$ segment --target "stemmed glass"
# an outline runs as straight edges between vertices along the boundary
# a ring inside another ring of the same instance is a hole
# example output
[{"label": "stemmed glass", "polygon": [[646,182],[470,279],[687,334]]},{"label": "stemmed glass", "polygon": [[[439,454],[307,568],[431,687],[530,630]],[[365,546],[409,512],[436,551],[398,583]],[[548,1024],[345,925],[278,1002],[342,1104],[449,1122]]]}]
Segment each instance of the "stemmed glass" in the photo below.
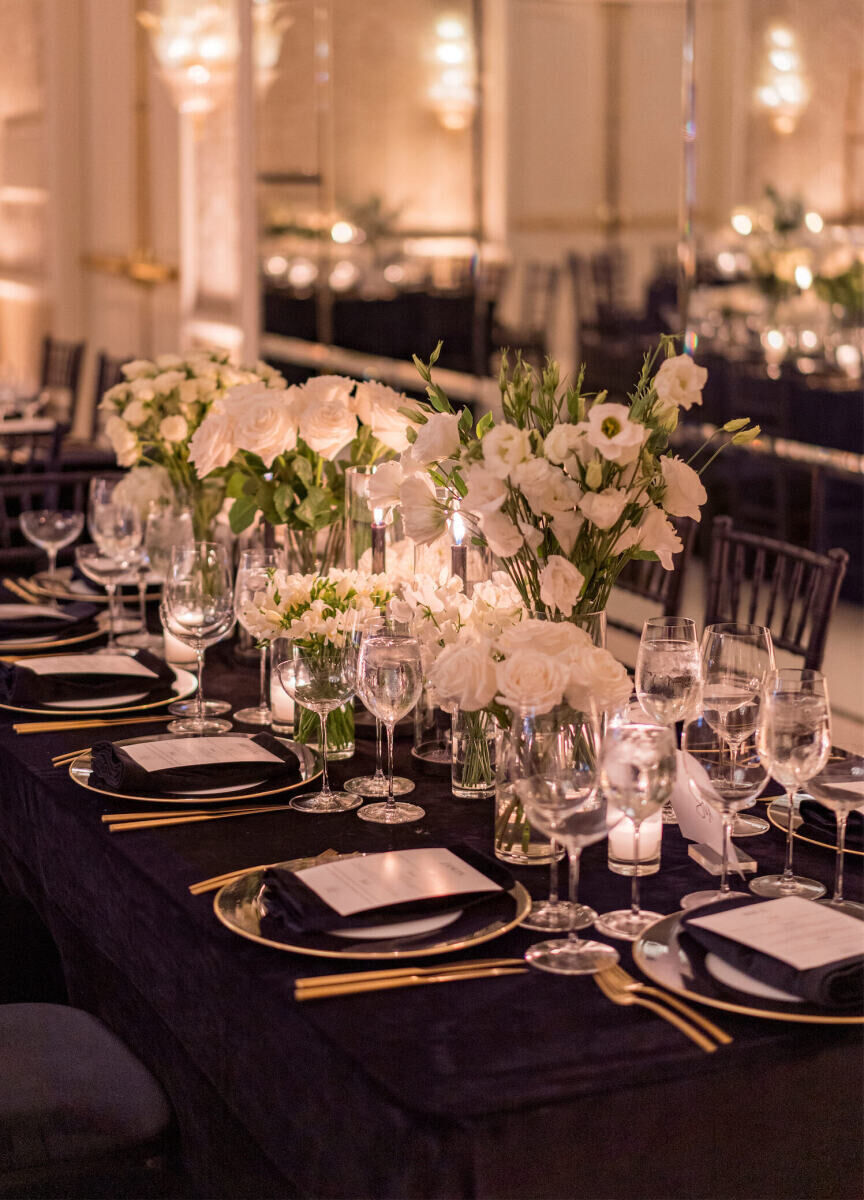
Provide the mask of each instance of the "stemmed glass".
[{"label": "stemmed glass", "polygon": [[[703,712],[706,720],[729,745],[731,754],[730,772],[734,775],[740,746],[755,732],[759,717],[761,689],[768,675],[775,667],[773,642],[770,631],[764,626],[733,622],[710,625],[704,631],[701,648],[703,667]],[[744,817],[738,814],[733,822],[732,837],[751,836],[767,832],[769,825],[762,817]]]},{"label": "stemmed glass", "polygon": [[[87,525],[93,541],[106,557],[114,560],[125,567],[123,574],[140,561],[140,551],[143,529],[138,508],[128,503],[115,501],[115,491],[119,481],[113,478],[95,477],[90,482],[89,491]],[[115,632],[136,627],[135,623],[121,625],[122,607],[115,599],[109,609],[109,618],[113,623]]]},{"label": "stemmed glass", "polygon": [[864,781],[864,760],[859,756],[851,755],[827,764],[824,770],[810,780],[809,791],[815,800],[834,812],[837,823],[837,847],[834,890],[832,898],[818,901],[856,917],[864,917],[864,904],[843,898],[844,871],[844,855],[847,820],[850,813],[858,807],[862,799],[862,785]]},{"label": "stemmed glass", "polygon": [[76,540],[83,530],[85,517],[83,513],[66,510],[37,510],[22,512],[20,518],[21,530],[30,542],[47,552],[49,563],[48,576],[53,580],[56,576],[56,562],[58,551]]},{"label": "stemmed glass", "polygon": [[99,654],[116,654],[122,651],[115,638],[115,609],[117,584],[127,572],[128,564],[106,556],[102,552],[99,546],[93,545],[75,546],[75,562],[78,569],[87,579],[105,588],[108,596],[108,640],[106,645],[92,653]]},{"label": "stemmed glass", "polygon": [[351,811],[362,803],[361,798],[342,791],[332,791],[329,784],[327,760],[327,716],[345,704],[355,692],[357,657],[351,628],[327,638],[312,634],[302,639],[279,638],[278,646],[286,646],[286,658],[274,665],[280,682],[296,704],[318,713],[320,722],[323,777],[321,792],[301,794],[291,800],[290,806],[298,811],[315,814]]},{"label": "stemmed glass", "polygon": [[[269,578],[268,572],[274,571],[280,566],[280,556],[276,550],[251,549],[241,552],[235,581],[234,600],[234,610],[238,623],[251,634],[248,622],[247,613],[255,598],[267,585]],[[268,639],[258,642],[259,656],[259,702],[257,706],[241,709],[234,713],[235,719],[243,723],[263,726],[271,724],[272,714],[268,701],[267,672],[267,656],[270,643]]]},{"label": "stemmed glass", "polygon": [[606,796],[597,788],[596,767],[596,738],[588,725],[579,728],[592,740],[594,754],[574,754],[574,728],[561,727],[558,736],[547,737],[541,718],[530,713],[522,713],[520,719],[525,736],[521,739],[520,772],[513,784],[531,822],[555,842],[565,847],[568,855],[570,892],[566,910],[570,919],[567,938],[548,940],[532,945],[525,955],[526,960],[539,969],[562,974],[591,974],[614,965],[620,959],[614,948],[596,941],[580,939],[576,930],[590,925],[596,914],[577,903],[581,849],[605,838],[608,832]]},{"label": "stemmed glass", "polygon": [[191,548],[175,547],[172,554],[160,611],[163,622],[174,637],[195,649],[198,661],[198,678],[196,715],[172,721],[167,728],[171,733],[214,734],[231,730],[231,721],[209,717],[206,713],[203,687],[204,653],[207,646],[215,644],[229,634],[234,625],[233,596],[230,565],[225,547],[214,543],[198,542]]},{"label": "stemmed glass", "polygon": [[[383,725],[377,716],[375,720],[376,740],[376,762],[374,774],[350,778],[344,785],[346,792],[366,798],[387,797],[389,784],[383,770],[382,737]],[[359,630],[357,639],[358,651],[362,644],[363,638],[392,626],[388,619],[379,612],[367,619]],[[414,782],[402,776],[394,776],[392,782],[394,795],[404,795],[413,791],[415,786]]]},{"label": "stemmed glass", "polygon": [[756,750],[755,733],[751,735],[738,745],[733,771],[731,744],[700,715],[685,725],[681,745],[687,785],[699,803],[709,805],[722,815],[724,835],[720,887],[688,893],[680,901],[685,909],[728,899],[740,898],[747,894],[731,890],[727,878],[734,816],[738,810],[752,804],[767,783],[768,773]]},{"label": "stemmed glass", "polygon": [[395,724],[413,709],[422,692],[423,676],[419,642],[416,637],[387,629],[373,632],[362,640],[357,669],[357,691],[368,710],[384,723],[387,731],[388,751],[388,789],[385,801],[364,807],[358,815],[365,820],[377,823],[392,824],[411,822],[424,817],[425,811],[417,805],[395,801],[393,784],[394,772],[393,737]]},{"label": "stemmed glass", "polygon": [[[644,711],[657,722],[674,730],[675,723],[693,713],[701,694],[702,668],[695,623],[692,619],[660,616],[645,620],[638,651],[635,676],[637,696]],[[661,811],[664,824],[677,824],[674,808],[667,802]]]},{"label": "stemmed glass", "polygon": [[785,668],[770,674],[764,685],[761,715],[757,732],[758,754],[771,774],[787,791],[788,819],[785,868],[782,874],[757,877],[750,882],[750,889],[758,895],[771,898],[795,895],[814,900],[825,894],[826,888],[818,881],[792,874],[795,792],[819,773],[827,764],[831,746],[830,713],[826,681],[819,672],[808,669]]},{"label": "stemmed glass", "polygon": [[[609,803],[632,820],[634,828],[634,862],[639,862],[639,834],[642,821],[660,808],[671,793],[676,775],[675,739],[671,730],[666,726],[625,723],[610,727],[603,740],[600,756],[600,785]],[[634,941],[648,926],[661,919],[662,914],[640,909],[639,873],[635,871],[631,878],[631,907],[604,914],[594,922],[598,931],[616,938]]]}]

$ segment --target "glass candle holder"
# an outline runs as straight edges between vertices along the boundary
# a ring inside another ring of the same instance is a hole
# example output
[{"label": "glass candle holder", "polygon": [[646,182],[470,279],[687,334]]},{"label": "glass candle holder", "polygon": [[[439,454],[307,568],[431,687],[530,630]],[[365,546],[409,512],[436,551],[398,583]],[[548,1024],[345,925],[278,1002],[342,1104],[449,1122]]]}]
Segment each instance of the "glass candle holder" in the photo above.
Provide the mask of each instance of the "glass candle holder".
[{"label": "glass candle holder", "polygon": [[641,823],[639,835],[639,858],[637,863],[635,857],[635,834],[633,821],[627,817],[622,817],[610,830],[608,837],[608,866],[612,872],[626,876],[646,876],[659,872],[663,826],[662,810],[647,818]]},{"label": "glass candle holder", "polygon": [[294,733],[295,707],[293,698],[285,691],[275,671],[271,671],[270,684],[270,707],[272,715],[271,728],[275,734],[289,735]]}]

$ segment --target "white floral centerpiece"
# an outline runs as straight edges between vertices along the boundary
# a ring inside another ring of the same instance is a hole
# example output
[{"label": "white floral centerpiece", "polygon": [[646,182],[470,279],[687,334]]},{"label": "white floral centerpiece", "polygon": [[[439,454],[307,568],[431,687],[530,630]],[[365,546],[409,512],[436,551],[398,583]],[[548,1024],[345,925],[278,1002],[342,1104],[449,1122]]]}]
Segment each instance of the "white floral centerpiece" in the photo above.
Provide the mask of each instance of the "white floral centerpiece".
[{"label": "white floral centerpiece", "polygon": [[[213,405],[237,386],[274,390],[285,389],[284,377],[262,362],[253,369],[240,367],[231,362],[227,353],[211,350],[182,356],[177,354],[160,355],[154,360],[137,360],[123,365],[124,380],[106,391],[98,407],[108,414],[104,429],[121,467],[160,467],[168,474],[177,503],[191,507],[196,538],[205,539],[225,497],[225,482],[217,477],[203,484],[203,477],[190,461],[191,442]],[[160,483],[145,480],[139,471],[134,486],[149,492],[164,491]]]}]

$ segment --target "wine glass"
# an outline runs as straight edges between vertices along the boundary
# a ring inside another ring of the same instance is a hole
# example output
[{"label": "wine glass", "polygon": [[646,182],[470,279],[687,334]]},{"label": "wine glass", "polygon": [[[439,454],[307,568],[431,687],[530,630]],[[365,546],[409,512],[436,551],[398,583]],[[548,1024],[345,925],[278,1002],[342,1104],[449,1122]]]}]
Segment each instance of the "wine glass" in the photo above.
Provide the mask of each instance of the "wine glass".
[{"label": "wine glass", "polygon": [[[253,605],[255,598],[266,586],[269,580],[269,572],[275,571],[280,565],[280,555],[276,550],[256,549],[244,550],[240,556],[235,582],[234,597],[234,610],[238,623],[251,634],[248,619],[248,610]],[[268,701],[267,670],[267,657],[270,640],[263,640],[258,643],[259,655],[259,702],[257,706],[238,710],[235,714],[235,719],[243,723],[263,726],[271,724],[272,714]]]},{"label": "wine glass", "polygon": [[[666,726],[622,723],[609,728],[603,740],[600,756],[600,785],[609,803],[632,820],[634,828],[634,861],[639,862],[639,834],[642,821],[660,808],[671,793],[676,775],[675,739],[671,730]],[[595,923],[596,930],[616,938],[634,941],[649,925],[663,918],[661,914],[641,909],[640,904],[638,871],[631,878],[631,905],[629,909],[618,910],[601,915]]]},{"label": "wine glass", "polygon": [[[592,722],[580,727],[578,736],[573,726],[560,726],[556,735],[551,734],[541,715],[522,713],[520,719],[524,736],[520,738],[519,771],[514,781],[515,790],[532,824],[545,833],[554,843],[566,847],[569,863],[569,903],[566,908],[569,919],[567,938],[551,939],[532,945],[525,955],[526,960],[539,969],[562,974],[591,974],[614,965],[620,959],[614,948],[596,941],[579,939],[577,930],[591,924],[597,914],[577,902],[581,849],[606,837],[608,814],[606,798],[597,788],[596,765],[596,732]],[[594,753],[575,753],[576,736],[588,737]]]},{"label": "wine glass", "polygon": [[[688,618],[658,616],[645,621],[638,650],[635,678],[637,695],[643,710],[658,723],[674,728],[675,723],[686,718],[698,703],[701,691],[702,667],[695,622]],[[677,824],[674,808],[667,802],[661,811],[664,824]]]},{"label": "wine glass", "polygon": [[115,654],[121,651],[115,637],[115,610],[117,585],[128,570],[128,564],[103,554],[99,546],[93,545],[75,546],[75,562],[78,569],[87,579],[104,587],[108,596],[108,641],[105,646],[95,651],[96,654]]},{"label": "wine glass", "polygon": [[[106,557],[125,562],[127,569],[141,559],[139,555],[133,554],[140,546],[143,534],[143,528],[139,511],[135,506],[116,497],[118,479],[95,476],[90,482],[88,505],[87,525],[93,541]],[[119,600],[115,603],[113,617],[115,632],[138,629],[138,625],[133,615],[125,610]]]},{"label": "wine glass", "polygon": [[[773,642],[770,631],[764,626],[732,622],[709,625],[704,632],[701,647],[703,670],[703,713],[706,719],[729,744],[732,754],[731,771],[735,770],[738,747],[755,731],[759,715],[761,688],[767,676],[775,667]],[[762,817],[744,817],[738,814],[733,822],[732,837],[751,836],[767,832],[769,825]]]},{"label": "wine glass", "polygon": [[56,562],[58,551],[76,540],[83,530],[85,517],[83,513],[66,510],[36,510],[22,512],[20,516],[20,527],[26,538],[33,544],[47,552],[49,561],[48,576],[53,580],[56,576]]},{"label": "wine glass", "polygon": [[327,760],[327,716],[350,699],[355,689],[357,664],[357,655],[350,627],[327,638],[315,634],[299,639],[279,638],[279,644],[286,656],[274,666],[284,689],[297,704],[318,713],[321,732],[320,744],[323,764],[323,778],[321,792],[305,793],[290,800],[290,807],[305,813],[329,813],[350,811],[362,803],[361,798],[342,791],[332,791],[329,784]]},{"label": "wine glass", "polygon": [[[149,504],[142,537],[142,543],[136,569],[130,574],[137,586],[140,630],[117,639],[120,645],[147,649],[160,654],[163,648],[163,638],[147,631],[146,593],[148,582],[154,582],[154,574],[164,581],[169,569],[172,549],[175,545],[190,548],[195,544],[190,511],[186,510],[176,511],[160,502],[153,501]],[[218,710],[226,712],[229,706],[225,705]],[[186,715],[185,706],[180,715]]]},{"label": "wine glass", "polygon": [[818,881],[792,874],[795,792],[821,772],[828,760],[831,746],[830,713],[826,681],[819,672],[808,669],[785,668],[770,674],[764,685],[761,714],[757,734],[757,746],[760,757],[772,776],[787,790],[788,820],[785,867],[782,874],[757,877],[750,882],[750,889],[758,895],[771,898],[795,895],[814,900],[825,894],[826,888]]},{"label": "wine glass", "polygon": [[364,807],[358,815],[365,820],[377,823],[392,824],[411,822],[424,817],[425,811],[417,805],[395,801],[393,784],[394,774],[393,741],[395,723],[410,712],[419,699],[422,690],[423,678],[419,641],[413,636],[388,630],[372,632],[362,640],[357,669],[357,691],[368,710],[383,722],[387,730],[388,750],[388,789],[385,801]]},{"label": "wine glass", "polygon": [[768,773],[757,752],[755,732],[738,744],[734,769],[731,744],[700,715],[686,724],[682,736],[683,763],[687,785],[699,803],[709,805],[722,815],[724,835],[720,887],[688,893],[681,902],[684,909],[728,899],[742,898],[746,893],[731,891],[727,878],[734,816],[738,810],[752,804],[767,783]]},{"label": "wine glass", "polygon": [[203,684],[204,652],[207,646],[215,644],[230,633],[234,625],[233,596],[230,565],[225,547],[214,543],[198,542],[191,548],[175,547],[172,553],[160,614],[167,629],[179,640],[195,649],[198,661],[197,705],[195,715],[172,721],[168,726],[169,733],[214,734],[230,730],[232,722],[208,716],[205,709]]},{"label": "wine glass", "polygon": [[[376,744],[376,762],[374,774],[356,777],[348,780],[344,786],[346,792],[366,798],[386,797],[388,790],[388,779],[383,770],[382,737],[383,726],[379,718],[375,716]],[[373,633],[388,629],[396,629],[402,623],[395,623],[379,612],[366,619],[358,631],[357,640],[358,653],[362,644],[363,638]],[[404,777],[393,776],[393,795],[402,795],[410,793],[415,787],[414,782]],[[403,631],[407,631],[406,627],[402,626]]]},{"label": "wine glass", "polygon": [[837,847],[834,890],[831,899],[823,899],[818,902],[830,906],[850,915],[860,917],[864,916],[864,904],[843,899],[845,841],[847,820],[850,813],[859,807],[862,797],[862,785],[864,781],[864,758],[857,755],[849,755],[834,761],[830,761],[824,769],[810,780],[808,790],[814,799],[834,812],[837,823]]}]

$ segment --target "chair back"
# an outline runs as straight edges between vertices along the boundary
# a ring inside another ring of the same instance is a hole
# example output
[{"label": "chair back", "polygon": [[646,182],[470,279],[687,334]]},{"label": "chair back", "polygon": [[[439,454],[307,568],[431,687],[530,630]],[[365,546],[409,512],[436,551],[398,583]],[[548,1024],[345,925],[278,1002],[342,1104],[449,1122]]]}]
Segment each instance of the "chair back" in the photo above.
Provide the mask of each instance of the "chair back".
[{"label": "chair back", "polygon": [[58,468],[62,444],[70,427],[68,422],[46,420],[47,429],[36,431],[11,431],[0,426],[0,474],[7,475],[43,470],[49,471]]},{"label": "chair back", "polygon": [[[697,528],[694,520],[683,518],[670,518],[684,546],[676,557],[674,570],[666,571],[659,561],[641,560],[632,560],[624,567],[615,584],[617,588],[659,605],[660,611],[657,616],[680,616],[680,606],[687,566],[693,550]],[[641,637],[642,626],[627,622],[620,618],[608,617],[609,626]]]},{"label": "chair back", "polygon": [[90,440],[96,436],[99,413],[99,404],[106,391],[124,380],[122,369],[124,365],[132,360],[133,356],[129,355],[120,357],[112,356],[100,350],[97,356],[94,373],[94,389],[90,425]]},{"label": "chair back", "polygon": [[40,381],[40,387],[68,388],[72,395],[74,404],[77,395],[84,350],[86,345],[85,341],[71,342],[53,338],[47,334],[43,339],[42,362]]},{"label": "chair back", "polygon": [[535,334],[547,335],[556,299],[560,268],[557,264],[550,264],[538,262],[528,262],[525,266],[521,302],[520,324],[524,331]]},{"label": "chair back", "polygon": [[836,547],[823,554],[760,535],[735,530],[730,516],[718,516],[713,520],[709,574],[704,625],[728,621],[763,625],[770,629],[776,646],[803,657],[805,668],[820,670],[823,659],[829,626],[849,559],[848,551]]},{"label": "chair back", "polygon": [[[89,483],[93,473],[88,471],[72,472],[45,472],[0,477],[0,548],[7,549],[29,544],[20,531],[20,512],[44,509],[68,509],[86,513]],[[124,472],[104,472],[105,476],[121,478]]]}]

